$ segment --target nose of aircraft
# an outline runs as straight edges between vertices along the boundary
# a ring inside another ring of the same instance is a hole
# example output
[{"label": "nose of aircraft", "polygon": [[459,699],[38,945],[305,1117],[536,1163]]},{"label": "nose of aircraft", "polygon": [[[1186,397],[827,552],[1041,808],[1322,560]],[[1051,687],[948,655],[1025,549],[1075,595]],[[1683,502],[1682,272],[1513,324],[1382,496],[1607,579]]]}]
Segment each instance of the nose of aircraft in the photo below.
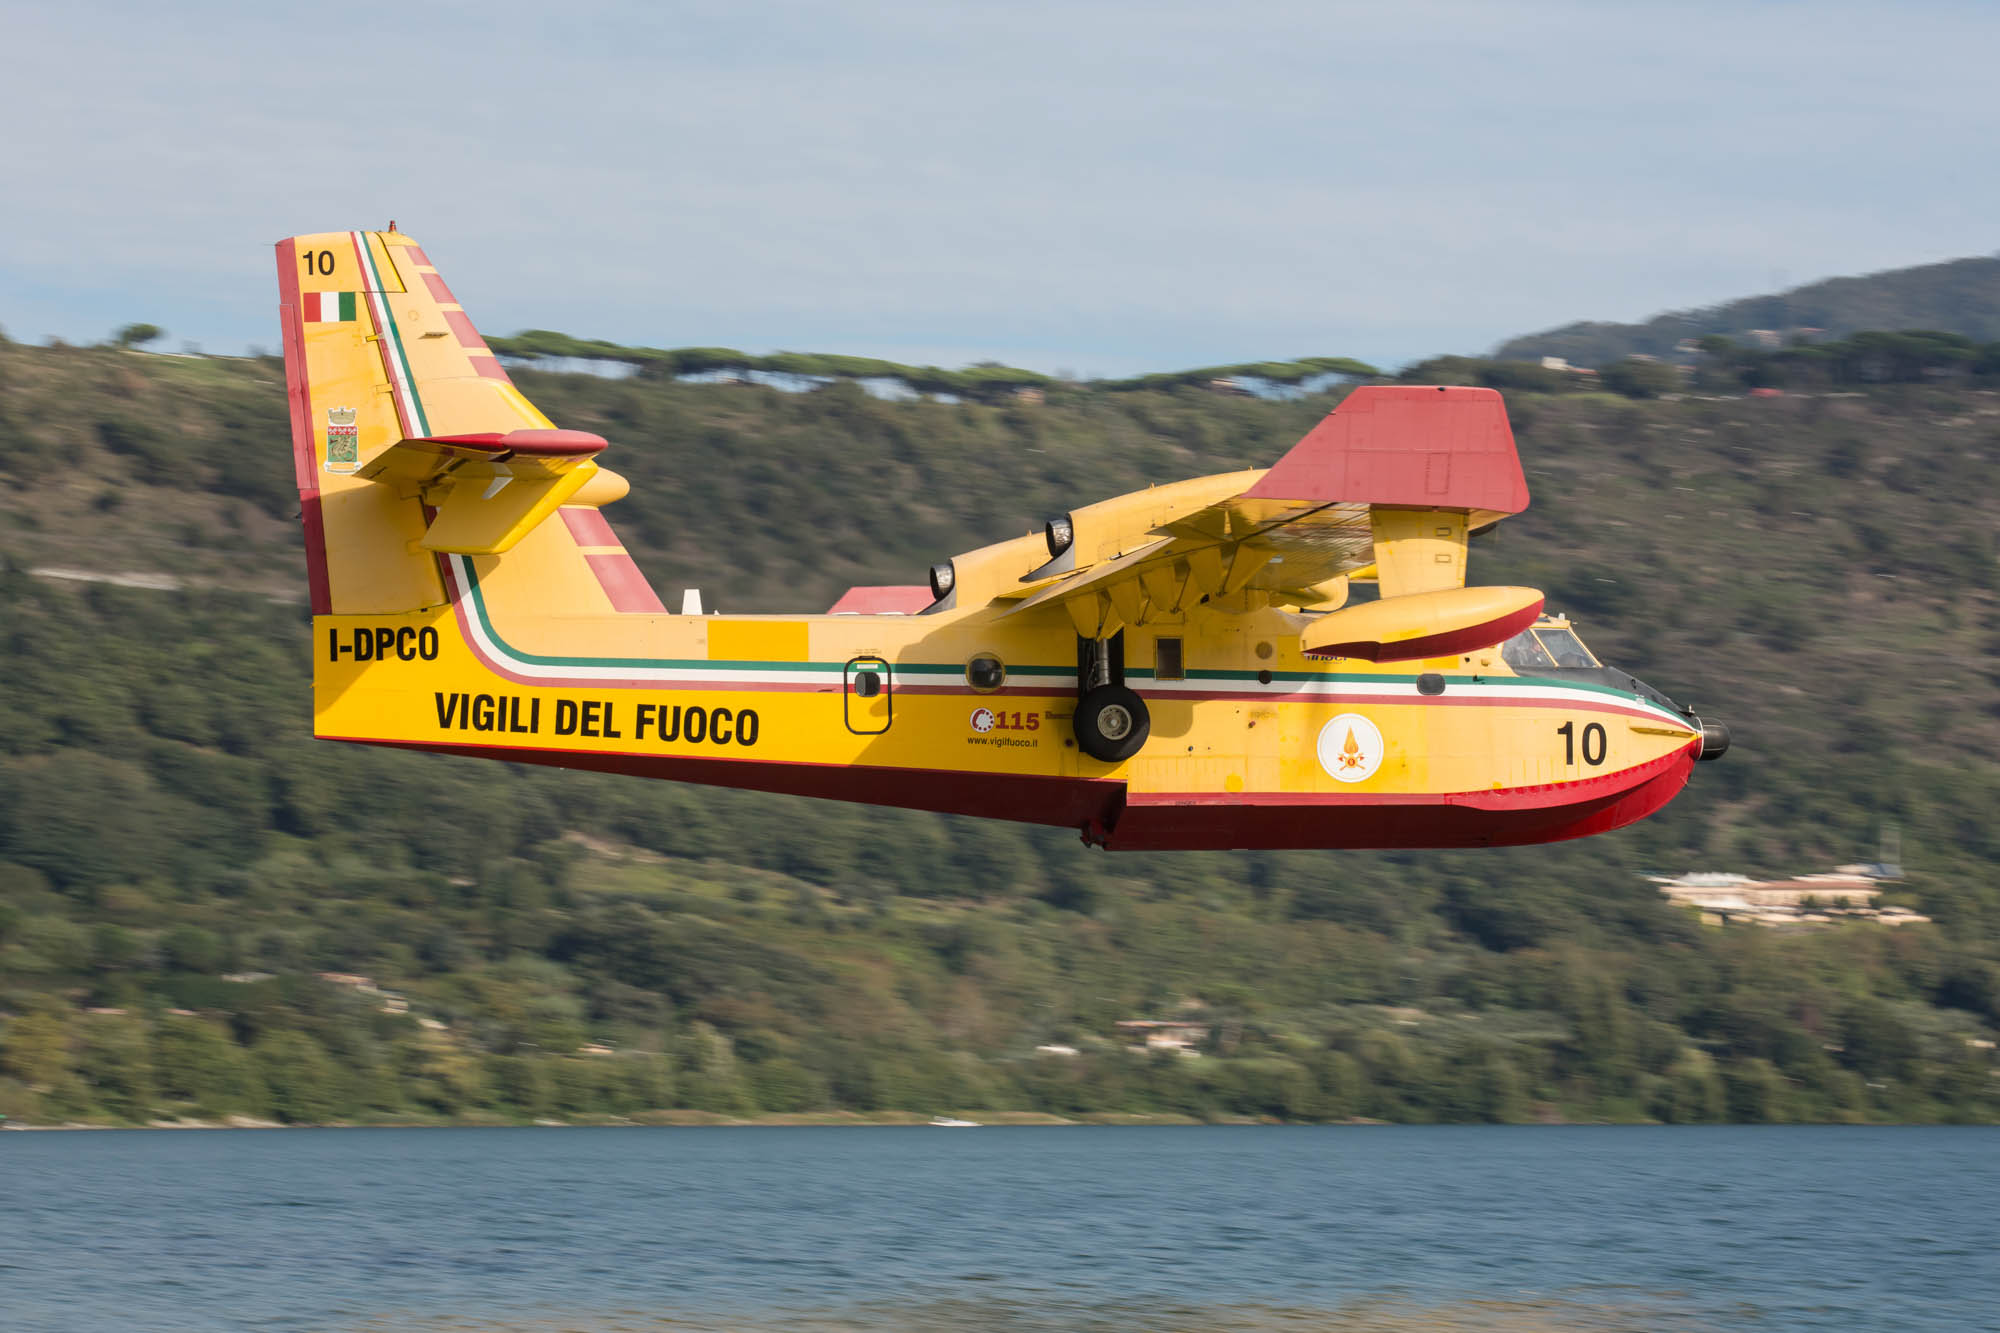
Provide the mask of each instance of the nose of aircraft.
[{"label": "nose of aircraft", "polygon": [[1728,727],[1723,722],[1703,719],[1701,723],[1701,744],[1697,758],[1701,761],[1720,759],[1730,746],[1731,738]]}]

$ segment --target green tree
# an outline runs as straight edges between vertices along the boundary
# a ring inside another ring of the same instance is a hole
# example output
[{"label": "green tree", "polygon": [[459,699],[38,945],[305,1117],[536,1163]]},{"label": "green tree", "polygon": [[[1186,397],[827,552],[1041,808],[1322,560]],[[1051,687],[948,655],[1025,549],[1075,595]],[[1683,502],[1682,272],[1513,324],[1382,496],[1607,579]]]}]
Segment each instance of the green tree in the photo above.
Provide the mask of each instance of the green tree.
[{"label": "green tree", "polygon": [[1488,1048],[1473,1063],[1470,1112],[1477,1119],[1491,1123],[1514,1123],[1526,1118],[1527,1101],[1522,1078],[1504,1052],[1496,1048]]},{"label": "green tree", "polygon": [[780,1057],[752,1066],[750,1070],[750,1091],[758,1106],[771,1112],[798,1112],[826,1106],[828,1092],[825,1080],[795,1061]]},{"label": "green tree", "polygon": [[1601,368],[1600,383],[1608,390],[1634,398],[1652,398],[1679,390],[1682,385],[1680,374],[1672,365],[1648,359],[1626,358]]},{"label": "green tree", "polygon": [[167,966],[178,971],[207,974],[221,970],[225,953],[223,942],[210,931],[190,924],[183,924],[168,931],[161,940],[161,955]]},{"label": "green tree", "polygon": [[1725,1086],[1728,1119],[1737,1123],[1765,1123],[1784,1119],[1787,1090],[1784,1078],[1769,1061],[1754,1058],[1746,1061],[1735,1061],[1723,1067],[1722,1074]]},{"label": "green tree", "polygon": [[212,1118],[235,1113],[251,1113],[263,1107],[266,1097],[250,1054],[235,1043],[221,1027],[198,1018],[170,1014],[157,1024],[153,1033],[153,1060],[160,1097],[189,1104],[200,1115]]},{"label": "green tree", "polygon": [[279,1120],[293,1124],[322,1124],[334,1118],[338,1110],[338,1072],[322,1046],[306,1033],[292,1031],[276,1031],[260,1039],[252,1049],[258,1074],[268,1091],[268,1109]]},{"label": "green tree", "polygon": [[91,1090],[92,1099],[108,1113],[128,1122],[141,1122],[152,1116],[155,1091],[152,1064],[145,1025],[131,1018],[112,1016],[93,1016],[81,1026],[82,1040],[76,1063],[77,1074]]},{"label": "green tree", "polygon": [[29,1085],[39,1087],[52,1086],[71,1071],[73,1065],[70,1034],[64,1022],[54,1014],[32,1013],[7,1021],[0,1029],[0,1066]]},{"label": "green tree", "polygon": [[1329,1050],[1319,1058],[1315,1070],[1320,1089],[1320,1106],[1322,1117],[1329,1119],[1345,1119],[1363,1114],[1371,1100],[1371,1091],[1366,1070],[1356,1058],[1344,1051]]},{"label": "green tree", "polygon": [[1705,1052],[1689,1048],[1667,1072],[1667,1084],[1660,1103],[1655,1109],[1660,1118],[1671,1123],[1714,1123],[1724,1119],[1728,1109],[1725,1087],[1712,1058]]}]

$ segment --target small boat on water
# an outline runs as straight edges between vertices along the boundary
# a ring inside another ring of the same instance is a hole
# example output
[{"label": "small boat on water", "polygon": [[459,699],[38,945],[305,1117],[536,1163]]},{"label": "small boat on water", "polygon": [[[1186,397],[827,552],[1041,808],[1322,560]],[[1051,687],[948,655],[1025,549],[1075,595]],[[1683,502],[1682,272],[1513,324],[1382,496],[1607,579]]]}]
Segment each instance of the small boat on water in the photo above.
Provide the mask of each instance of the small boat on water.
[{"label": "small boat on water", "polygon": [[935,1116],[928,1122],[931,1127],[979,1127],[980,1122],[954,1118],[945,1116]]}]

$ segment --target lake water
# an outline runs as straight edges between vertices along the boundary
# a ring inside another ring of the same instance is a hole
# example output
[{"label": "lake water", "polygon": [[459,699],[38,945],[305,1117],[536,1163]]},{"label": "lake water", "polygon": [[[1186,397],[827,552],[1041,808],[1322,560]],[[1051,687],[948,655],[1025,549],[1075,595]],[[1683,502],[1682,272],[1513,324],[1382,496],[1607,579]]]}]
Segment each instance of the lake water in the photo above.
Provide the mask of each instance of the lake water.
[{"label": "lake water", "polygon": [[2000,1329],[2000,1130],[1943,1128],[919,1128],[502,1129],[0,1133],[0,1327],[10,1332],[144,1330],[691,1330],[1345,1330],[1890,1329]]}]

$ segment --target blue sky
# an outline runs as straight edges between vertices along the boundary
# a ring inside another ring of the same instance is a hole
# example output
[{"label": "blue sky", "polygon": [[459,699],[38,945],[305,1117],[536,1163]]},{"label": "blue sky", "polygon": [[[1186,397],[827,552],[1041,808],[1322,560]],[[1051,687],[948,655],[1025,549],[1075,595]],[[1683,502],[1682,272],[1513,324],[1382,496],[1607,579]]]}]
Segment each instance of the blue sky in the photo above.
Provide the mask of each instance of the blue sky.
[{"label": "blue sky", "polygon": [[1993,90],[2000,7],[1966,4],[1179,3],[516,3],[506,0],[387,7],[0,2],[9,128],[0,146],[0,327],[16,339],[98,340],[120,323],[147,319],[214,352],[276,345],[271,242],[295,232],[397,223],[419,238],[487,333],[539,326],[633,343],[851,352],[952,365],[984,358],[1095,375],[1297,354],[1352,355],[1392,365],[1579,318],[1629,319],[1831,276],[1980,253],[2000,247],[2000,99]]}]

